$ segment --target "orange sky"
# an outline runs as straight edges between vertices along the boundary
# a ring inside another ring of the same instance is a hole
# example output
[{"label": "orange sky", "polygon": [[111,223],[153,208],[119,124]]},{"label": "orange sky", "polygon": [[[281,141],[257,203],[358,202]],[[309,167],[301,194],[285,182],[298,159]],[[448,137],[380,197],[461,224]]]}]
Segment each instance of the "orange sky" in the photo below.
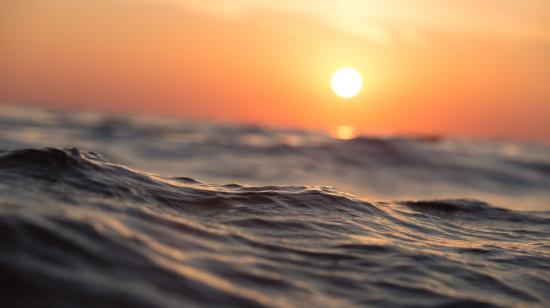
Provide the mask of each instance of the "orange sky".
[{"label": "orange sky", "polygon": [[[0,2],[0,101],[12,103],[33,103],[202,118],[326,129],[345,124],[367,133],[446,134],[464,136],[501,137],[550,140],[550,0],[497,0],[475,1],[405,0],[373,1],[223,0],[213,1],[157,0],[140,1],[132,0],[8,0]],[[341,66],[353,66],[363,74],[365,88],[359,96],[345,101],[331,93],[330,79],[333,72]]]}]

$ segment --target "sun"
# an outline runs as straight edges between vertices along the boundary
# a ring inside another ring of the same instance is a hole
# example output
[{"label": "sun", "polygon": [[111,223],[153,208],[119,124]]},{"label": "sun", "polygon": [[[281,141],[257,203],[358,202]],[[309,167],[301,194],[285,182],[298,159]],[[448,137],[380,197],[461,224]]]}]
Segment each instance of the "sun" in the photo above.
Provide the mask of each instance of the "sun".
[{"label": "sun", "polygon": [[349,67],[345,67],[340,69],[335,72],[332,78],[331,85],[333,90],[335,94],[343,98],[352,98],[356,96],[361,90],[363,85],[362,78],[358,71],[354,69]]}]

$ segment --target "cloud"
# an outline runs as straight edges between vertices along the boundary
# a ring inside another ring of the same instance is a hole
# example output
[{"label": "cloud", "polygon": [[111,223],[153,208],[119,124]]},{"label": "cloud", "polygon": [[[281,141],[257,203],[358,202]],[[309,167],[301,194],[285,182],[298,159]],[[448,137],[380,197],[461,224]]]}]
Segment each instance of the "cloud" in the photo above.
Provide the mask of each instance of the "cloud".
[{"label": "cloud", "polygon": [[411,41],[418,41],[424,32],[440,32],[474,36],[485,36],[499,39],[518,40],[542,40],[550,43],[550,23],[544,13],[550,11],[550,2],[543,0],[525,0],[521,1],[499,0],[476,1],[472,0],[454,1],[424,0],[413,1],[409,0],[340,0],[336,1],[322,0],[208,0],[195,1],[185,0],[163,0],[174,2],[189,10],[222,18],[234,19],[245,18],[249,16],[267,16],[277,15],[297,16],[306,20],[311,20],[322,26],[338,31],[367,39],[373,42],[384,43],[396,37]]}]

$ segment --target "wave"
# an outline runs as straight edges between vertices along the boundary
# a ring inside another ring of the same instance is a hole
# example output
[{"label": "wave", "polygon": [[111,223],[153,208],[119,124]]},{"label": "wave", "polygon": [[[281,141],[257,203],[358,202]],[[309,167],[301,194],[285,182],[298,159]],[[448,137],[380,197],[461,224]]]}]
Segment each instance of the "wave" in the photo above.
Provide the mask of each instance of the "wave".
[{"label": "wave", "polygon": [[491,204],[514,210],[547,210],[550,197],[550,146],[507,141],[458,139],[442,136],[421,137],[399,136],[388,137],[360,136],[351,140],[337,140],[322,132],[248,125],[134,117],[99,113],[59,111],[0,105],[0,149],[54,147],[58,148],[73,147],[96,150],[118,163],[165,175],[183,175],[210,183],[245,183],[255,186],[317,185],[333,186],[340,190],[371,199],[427,200],[454,197],[483,200]]},{"label": "wave", "polygon": [[324,186],[251,186],[239,184],[216,185],[185,177],[168,177],[136,170],[103,158],[100,154],[72,149],[47,148],[0,151],[0,271],[2,275],[2,299],[7,306],[43,307],[108,306],[153,307],[208,306],[243,306],[247,307],[356,306],[542,306],[550,304],[547,288],[550,283],[550,212],[513,211],[470,199],[450,199],[370,202],[360,197]]}]

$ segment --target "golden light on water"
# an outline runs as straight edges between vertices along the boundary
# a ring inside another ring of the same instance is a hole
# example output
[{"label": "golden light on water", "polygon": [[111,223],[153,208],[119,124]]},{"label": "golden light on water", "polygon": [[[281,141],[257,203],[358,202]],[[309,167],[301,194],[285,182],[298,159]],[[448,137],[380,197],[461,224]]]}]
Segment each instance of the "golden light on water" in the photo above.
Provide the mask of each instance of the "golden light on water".
[{"label": "golden light on water", "polygon": [[346,140],[348,140],[353,138],[356,136],[355,129],[352,127],[348,125],[340,125],[342,126],[338,126],[335,132],[335,137],[339,139]]},{"label": "golden light on water", "polygon": [[362,78],[358,71],[349,67],[345,67],[347,68],[342,68],[335,72],[332,78],[331,83],[332,88],[335,94],[343,98],[350,98],[354,97],[358,95],[362,88],[363,84]]}]

